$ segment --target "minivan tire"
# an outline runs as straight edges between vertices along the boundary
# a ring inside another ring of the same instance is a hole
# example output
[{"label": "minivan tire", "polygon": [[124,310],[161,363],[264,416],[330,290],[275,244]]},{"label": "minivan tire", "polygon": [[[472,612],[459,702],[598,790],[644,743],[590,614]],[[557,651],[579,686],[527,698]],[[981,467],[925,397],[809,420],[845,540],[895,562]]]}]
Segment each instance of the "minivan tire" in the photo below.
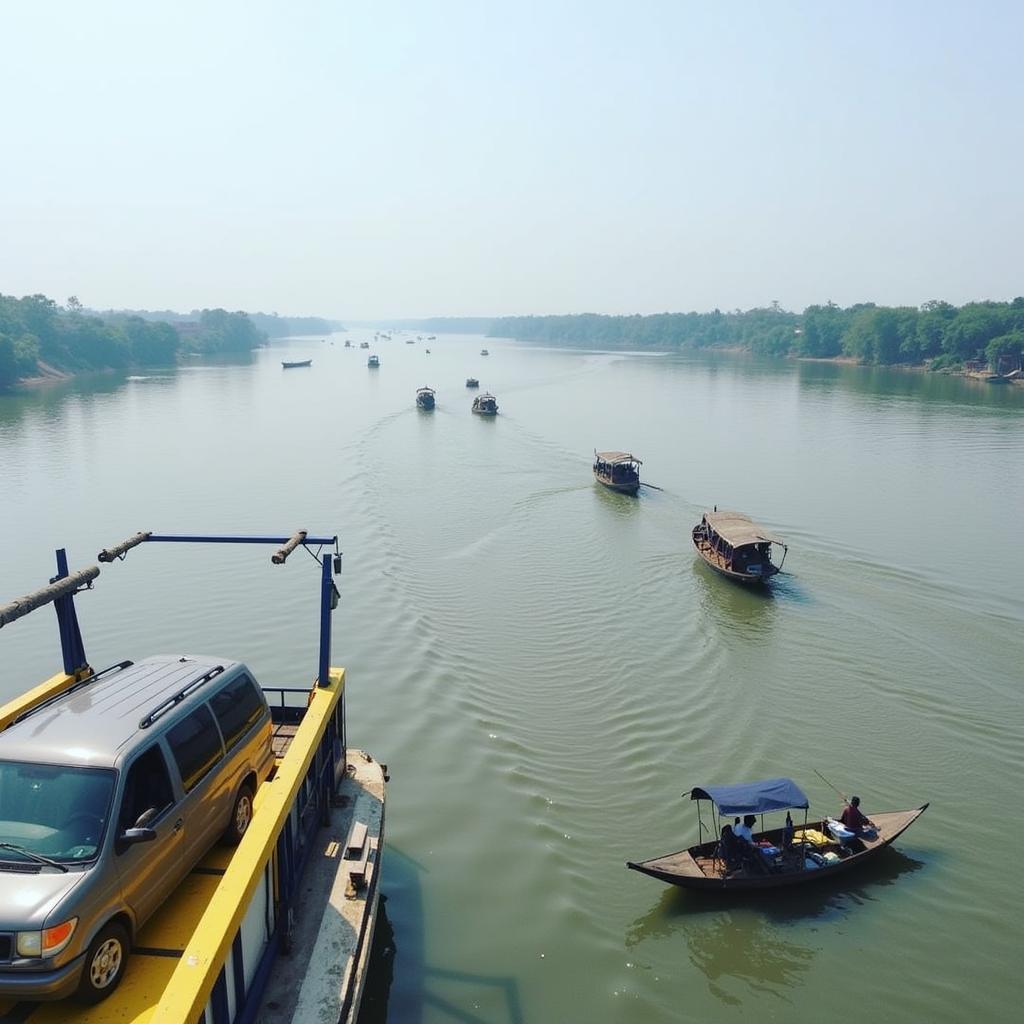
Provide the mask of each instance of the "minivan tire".
[{"label": "minivan tire", "polygon": [[76,997],[81,1003],[96,1004],[110,996],[118,986],[125,972],[129,950],[129,934],[121,924],[110,922],[98,933],[88,947]]},{"label": "minivan tire", "polygon": [[228,826],[223,835],[223,842],[228,845],[238,845],[252,821],[254,792],[251,783],[246,782],[240,789],[234,802]]}]

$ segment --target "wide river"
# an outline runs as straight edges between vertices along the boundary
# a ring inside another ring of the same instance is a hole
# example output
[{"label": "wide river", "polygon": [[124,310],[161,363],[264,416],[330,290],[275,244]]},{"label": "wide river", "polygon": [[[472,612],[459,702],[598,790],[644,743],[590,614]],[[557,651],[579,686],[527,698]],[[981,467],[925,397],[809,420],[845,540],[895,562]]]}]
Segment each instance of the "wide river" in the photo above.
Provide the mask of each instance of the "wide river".
[{"label": "wide river", "polygon": [[[97,551],[135,532],[339,533],[345,558],[332,661],[347,666],[349,738],[391,767],[383,890],[394,944],[391,991],[376,983],[362,1019],[400,1024],[653,1024],[678,1021],[1011,1021],[1021,1003],[1024,745],[1024,389],[907,372],[714,356],[630,355],[534,348],[470,335],[376,345],[383,365],[371,371],[356,344],[374,332],[354,330],[331,340],[297,339],[263,350],[245,365],[196,366],[144,377],[103,376],[0,399],[0,602],[46,583],[56,547],[67,545],[72,568],[94,564]],[[264,548],[147,546],[109,568],[76,603],[93,666],[173,650],[245,659],[265,684],[306,684],[316,672],[317,567],[305,556],[273,568]],[[623,867],[697,840],[693,786],[789,775],[810,795],[812,811],[838,813],[841,803],[814,769],[872,811],[932,806],[878,862],[838,880],[764,898],[695,898]],[[712,504],[749,513],[789,541],[786,571],[767,592],[750,592],[714,575],[694,556],[689,529]],[[0,632],[0,698],[19,692],[60,668],[54,614],[42,611]],[[635,451],[651,484],[635,498],[608,493],[591,479],[593,448]],[[501,414],[491,422],[470,414],[469,373],[497,395]],[[438,389],[432,415],[413,408],[416,386]],[[280,360],[309,358],[312,368],[282,371]]]}]

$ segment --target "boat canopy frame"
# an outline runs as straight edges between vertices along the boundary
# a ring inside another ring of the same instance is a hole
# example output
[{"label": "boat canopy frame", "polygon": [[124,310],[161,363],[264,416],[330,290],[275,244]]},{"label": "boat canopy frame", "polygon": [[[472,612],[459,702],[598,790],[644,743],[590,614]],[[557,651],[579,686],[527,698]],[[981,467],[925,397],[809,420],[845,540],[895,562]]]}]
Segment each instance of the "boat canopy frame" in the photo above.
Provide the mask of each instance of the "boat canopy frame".
[{"label": "boat canopy frame", "polygon": [[735,816],[757,814],[761,819],[760,831],[764,831],[763,815],[768,812],[795,809],[802,809],[804,813],[804,827],[806,828],[810,801],[800,788],[790,778],[780,777],[730,785],[694,787],[689,792],[690,799],[697,802],[698,820],[698,845],[703,841],[704,825],[701,812],[701,803],[706,800],[712,804],[712,825],[709,829],[716,840],[721,836],[721,818],[730,815]]}]

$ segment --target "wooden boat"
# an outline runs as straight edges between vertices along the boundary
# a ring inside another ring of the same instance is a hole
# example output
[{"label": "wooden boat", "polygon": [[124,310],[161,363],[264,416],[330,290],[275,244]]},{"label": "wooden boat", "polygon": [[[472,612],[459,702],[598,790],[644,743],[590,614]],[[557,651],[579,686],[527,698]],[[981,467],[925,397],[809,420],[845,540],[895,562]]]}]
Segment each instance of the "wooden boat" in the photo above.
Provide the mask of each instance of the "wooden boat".
[{"label": "wooden boat", "polygon": [[593,466],[593,472],[596,480],[613,491],[635,495],[640,487],[639,468],[643,461],[626,452],[599,452],[595,451],[595,460]]},{"label": "wooden boat", "polygon": [[495,396],[485,392],[474,398],[472,406],[472,412],[484,416],[495,416],[498,412],[498,405]]},{"label": "wooden boat", "polygon": [[407,345],[411,345],[415,344],[415,339],[410,338],[405,340]]},{"label": "wooden boat", "polygon": [[313,359],[305,359],[307,360],[293,361],[282,361],[282,368],[287,369],[305,367],[310,367]]},{"label": "wooden boat", "polygon": [[436,340],[436,336],[435,335],[431,335],[429,336],[428,336],[427,340],[431,341]]},{"label": "wooden boat", "polygon": [[425,386],[418,389],[416,393],[416,404],[418,408],[429,411],[435,409],[435,390],[429,387]]},{"label": "wooden boat", "polygon": [[479,388],[479,380],[476,378],[470,377],[466,379],[465,387],[470,388]]},{"label": "wooden boat", "polygon": [[[833,841],[828,820],[807,821],[808,800],[791,779],[774,779],[736,785],[694,788],[690,794],[691,801],[711,800],[713,810],[710,828],[701,819],[698,801],[699,832],[710,831],[712,839],[673,853],[640,862],[626,862],[628,868],[682,888],[723,891],[765,889],[823,880],[867,861],[888,846],[928,808],[928,804],[909,810],[872,813],[871,818],[878,830],[841,841]],[[720,826],[729,815],[761,815],[762,830],[753,834],[755,844],[761,841],[771,845],[752,853],[746,864],[729,869],[721,856]],[[763,829],[763,814],[792,809],[804,809],[804,822],[792,828],[793,838],[785,845],[786,827]],[[824,843],[814,842],[820,832],[828,841]]]},{"label": "wooden boat", "polygon": [[375,354],[368,356],[367,367],[370,368],[380,368],[380,362],[379,357]]},{"label": "wooden boat", "polygon": [[[766,531],[742,513],[716,510],[704,514],[700,523],[693,528],[692,537],[695,548],[708,565],[728,578],[745,583],[762,583],[781,571],[788,548],[784,541]],[[783,554],[778,566],[771,561],[771,545],[782,547]]]},{"label": "wooden boat", "polygon": [[489,351],[485,348],[482,348],[480,354],[482,356],[487,356],[489,355]]}]

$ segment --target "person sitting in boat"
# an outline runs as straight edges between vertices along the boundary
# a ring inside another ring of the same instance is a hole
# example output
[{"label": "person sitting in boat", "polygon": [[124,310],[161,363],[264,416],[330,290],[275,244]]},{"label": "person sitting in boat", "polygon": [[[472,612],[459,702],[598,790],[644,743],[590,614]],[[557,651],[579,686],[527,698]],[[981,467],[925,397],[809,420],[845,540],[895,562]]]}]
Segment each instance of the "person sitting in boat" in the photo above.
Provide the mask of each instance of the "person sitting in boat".
[{"label": "person sitting in boat", "polygon": [[737,824],[733,827],[733,831],[736,836],[747,843],[753,846],[753,828],[757,822],[756,815],[749,814],[744,816],[742,824]]},{"label": "person sitting in boat", "polygon": [[856,835],[877,831],[877,825],[864,815],[859,806],[861,799],[857,796],[853,796],[845,806],[839,820],[848,829]]},{"label": "person sitting in boat", "polygon": [[744,843],[735,835],[733,826],[726,824],[721,831],[721,838],[719,846],[719,852],[727,872],[741,868],[744,864]]}]

